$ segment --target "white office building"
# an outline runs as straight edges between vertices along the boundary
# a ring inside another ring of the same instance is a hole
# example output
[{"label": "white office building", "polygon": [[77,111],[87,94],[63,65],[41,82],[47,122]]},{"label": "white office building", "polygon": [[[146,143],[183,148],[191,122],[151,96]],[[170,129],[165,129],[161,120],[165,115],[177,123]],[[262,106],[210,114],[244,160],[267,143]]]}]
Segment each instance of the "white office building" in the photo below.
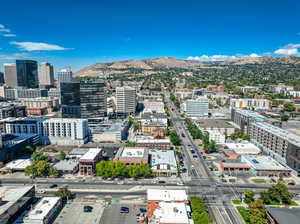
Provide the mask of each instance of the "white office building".
[{"label": "white office building", "polygon": [[53,67],[50,63],[46,62],[43,62],[43,63],[39,65],[38,70],[38,74],[39,86],[43,87],[46,86],[53,86],[54,84],[54,71]]},{"label": "white office building", "polygon": [[208,103],[209,105],[208,100],[206,96],[201,96],[203,97],[199,97],[196,99],[192,99],[186,100],[184,104],[183,105],[183,110],[189,118],[190,117],[196,117],[207,116],[208,114],[208,107],[209,109]]},{"label": "white office building", "polygon": [[74,145],[83,144],[87,142],[89,138],[89,134],[88,121],[85,119],[76,119],[54,118],[19,118],[15,119],[5,119],[5,129],[6,133],[17,134],[38,134],[40,140],[40,144],[47,144],[70,145]]},{"label": "white office building", "polygon": [[71,82],[73,78],[73,74],[71,70],[67,69],[63,69],[58,72],[57,73],[57,80],[60,82]]},{"label": "white office building", "polygon": [[117,87],[116,90],[116,112],[119,114],[135,114],[137,102],[136,99],[136,89],[128,86],[123,86],[125,87]]},{"label": "white office building", "polygon": [[266,110],[270,109],[270,101],[267,99],[246,98],[236,99],[232,98],[231,100],[230,98],[230,109],[234,108],[245,109],[243,108],[258,110]]},{"label": "white office building", "polygon": [[224,144],[226,140],[225,134],[219,131],[219,130],[213,129],[215,130],[209,130],[205,131],[209,134],[208,135],[210,141],[215,141],[217,145],[218,144]]}]

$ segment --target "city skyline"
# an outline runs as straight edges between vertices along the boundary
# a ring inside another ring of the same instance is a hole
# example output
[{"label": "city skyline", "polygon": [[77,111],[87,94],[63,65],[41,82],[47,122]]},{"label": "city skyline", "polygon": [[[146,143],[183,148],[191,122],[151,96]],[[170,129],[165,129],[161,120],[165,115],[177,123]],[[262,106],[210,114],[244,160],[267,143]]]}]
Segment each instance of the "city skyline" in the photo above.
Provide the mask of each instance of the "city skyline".
[{"label": "city skyline", "polygon": [[49,61],[58,69],[71,65],[75,71],[85,66],[98,62],[166,56],[203,61],[227,60],[244,57],[271,56],[300,56],[300,28],[297,23],[300,19],[299,11],[300,3],[292,0],[288,1],[284,4],[276,1],[271,4],[267,1],[245,1],[241,4],[237,1],[207,3],[199,1],[189,1],[185,2],[177,1],[153,1],[151,5],[136,1],[107,3],[95,1],[86,2],[58,1],[53,1],[46,6],[31,0],[25,2],[19,0],[17,4],[7,1],[2,3],[2,7],[7,9],[2,12],[0,23],[0,70],[3,71],[3,63],[12,62],[16,59],[30,59],[40,61]]}]

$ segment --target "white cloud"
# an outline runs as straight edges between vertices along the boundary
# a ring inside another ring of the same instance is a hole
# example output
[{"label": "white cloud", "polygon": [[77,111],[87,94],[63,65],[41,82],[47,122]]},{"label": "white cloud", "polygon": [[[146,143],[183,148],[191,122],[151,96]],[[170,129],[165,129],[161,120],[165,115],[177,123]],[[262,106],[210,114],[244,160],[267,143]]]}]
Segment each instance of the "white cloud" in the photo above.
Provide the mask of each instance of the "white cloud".
[{"label": "white cloud", "polygon": [[10,34],[12,33],[8,34],[3,34],[4,37],[16,37],[16,34]]},{"label": "white cloud", "polygon": [[2,24],[0,24],[0,27],[1,29],[4,28],[6,27]]},{"label": "white cloud", "polygon": [[0,60],[14,60],[16,59],[27,58],[31,56],[27,53],[14,53],[12,54],[0,54]]},{"label": "white cloud", "polygon": [[274,51],[274,53],[279,55],[288,56],[298,55],[299,53],[298,48],[300,48],[300,44],[289,44],[285,46]]},{"label": "white cloud", "polygon": [[11,30],[6,28],[0,28],[0,32],[7,32],[7,33],[11,32]]},{"label": "white cloud", "polygon": [[65,48],[58,45],[44,43],[32,42],[17,42],[13,41],[9,43],[15,45],[17,45],[21,50],[30,51],[43,51],[60,50],[69,50],[74,48]]},{"label": "white cloud", "polygon": [[260,56],[254,53],[253,53],[249,55],[240,54],[232,55],[212,55],[210,56],[206,55],[198,56],[190,56],[186,59],[188,60],[205,61],[215,62],[216,61],[223,61],[234,60],[244,58],[252,57],[252,58],[256,57],[260,57]]}]

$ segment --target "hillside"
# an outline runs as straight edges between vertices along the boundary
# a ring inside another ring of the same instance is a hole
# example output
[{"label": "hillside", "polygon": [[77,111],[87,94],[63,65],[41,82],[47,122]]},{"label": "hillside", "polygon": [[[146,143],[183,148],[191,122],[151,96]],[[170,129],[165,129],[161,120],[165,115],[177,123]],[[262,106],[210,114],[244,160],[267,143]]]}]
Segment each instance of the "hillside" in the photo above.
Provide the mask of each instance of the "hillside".
[{"label": "hillside", "polygon": [[112,62],[104,63],[97,63],[84,68],[76,72],[75,75],[80,77],[91,76],[115,75],[130,74],[134,73],[138,75],[149,75],[157,72],[157,70],[176,69],[180,69],[183,71],[200,71],[204,69],[214,69],[218,68],[222,69],[226,67],[249,65],[264,65],[268,66],[284,67],[284,65],[300,65],[300,57],[287,56],[287,57],[276,58],[274,57],[264,57],[246,58],[228,61],[218,62],[201,62],[188,60],[184,60],[171,57],[165,57],[153,58],[138,60],[128,60]]}]

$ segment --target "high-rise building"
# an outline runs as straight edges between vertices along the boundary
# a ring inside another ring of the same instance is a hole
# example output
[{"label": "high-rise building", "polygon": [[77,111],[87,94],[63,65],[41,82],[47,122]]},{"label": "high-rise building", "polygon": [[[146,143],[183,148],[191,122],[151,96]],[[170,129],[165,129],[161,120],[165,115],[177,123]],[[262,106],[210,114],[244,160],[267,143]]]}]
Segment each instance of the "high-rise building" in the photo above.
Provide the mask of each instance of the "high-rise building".
[{"label": "high-rise building", "polygon": [[4,77],[6,85],[13,87],[17,86],[18,85],[17,80],[16,64],[12,63],[10,64],[4,64]]},{"label": "high-rise building", "polygon": [[73,74],[71,70],[65,69],[63,69],[58,72],[57,73],[57,79],[60,83],[65,82],[71,82],[73,78]]},{"label": "high-rise building", "polygon": [[16,60],[16,64],[17,80],[17,85],[20,86],[31,88],[37,88],[38,86],[38,69],[37,62],[32,60]]},{"label": "high-rise building", "polygon": [[42,87],[50,87],[54,85],[54,71],[53,67],[50,63],[46,62],[43,62],[43,63],[39,65],[38,70],[38,74],[39,86]]},{"label": "high-rise building", "polygon": [[79,118],[81,117],[80,110],[80,83],[78,82],[63,82],[60,84],[61,102],[61,116],[64,118]]},{"label": "high-rise building", "polygon": [[103,82],[81,82],[80,85],[80,102],[81,114],[81,118],[97,118],[106,116],[107,108],[105,85]]},{"label": "high-rise building", "polygon": [[0,72],[0,84],[4,84],[5,82],[4,77],[4,73],[2,72]]},{"label": "high-rise building", "polygon": [[65,118],[100,118],[106,116],[107,105],[106,101],[105,84],[101,82],[62,82],[60,87],[61,89],[61,116]]},{"label": "high-rise building", "polygon": [[186,101],[183,105],[183,109],[187,115],[187,116],[192,117],[197,117],[204,116],[208,115],[208,101],[207,97],[203,96],[201,97],[196,98],[198,99],[192,99],[186,100]]},{"label": "high-rise building", "polygon": [[136,89],[128,86],[123,86],[125,87],[117,87],[116,90],[116,112],[119,114],[125,114],[127,115],[131,114],[135,114],[137,102],[136,101]]}]

